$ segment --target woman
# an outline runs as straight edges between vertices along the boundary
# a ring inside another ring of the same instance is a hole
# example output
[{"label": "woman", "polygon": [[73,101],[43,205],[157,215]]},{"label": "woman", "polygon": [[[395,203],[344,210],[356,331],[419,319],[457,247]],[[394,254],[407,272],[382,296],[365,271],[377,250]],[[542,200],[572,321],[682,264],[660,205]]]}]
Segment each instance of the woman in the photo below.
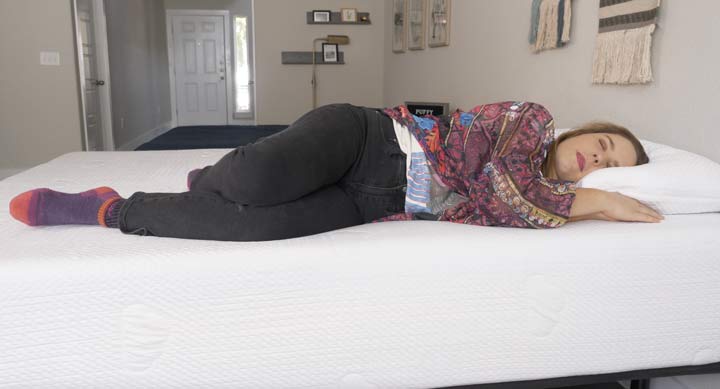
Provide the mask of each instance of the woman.
[{"label": "woman", "polygon": [[617,166],[632,166],[649,162],[641,144],[628,130],[609,124],[594,124],[563,135],[554,141],[554,122],[548,111],[537,103],[505,102],[478,106],[467,112],[457,111],[445,117],[414,117],[405,106],[379,110],[345,104],[328,105],[308,112],[283,131],[252,144],[236,148],[213,165],[188,173],[188,193],[135,193],[125,200],[108,186],[73,195],[42,188],[20,194],[10,202],[11,215],[29,225],[96,224],[120,229],[124,233],[195,239],[243,241],[275,240],[309,235],[375,221],[406,220],[436,220],[479,225],[544,228],[558,227],[569,221],[591,219],[657,222],[663,217],[642,203],[620,194],[575,187],[574,183],[594,170]]}]

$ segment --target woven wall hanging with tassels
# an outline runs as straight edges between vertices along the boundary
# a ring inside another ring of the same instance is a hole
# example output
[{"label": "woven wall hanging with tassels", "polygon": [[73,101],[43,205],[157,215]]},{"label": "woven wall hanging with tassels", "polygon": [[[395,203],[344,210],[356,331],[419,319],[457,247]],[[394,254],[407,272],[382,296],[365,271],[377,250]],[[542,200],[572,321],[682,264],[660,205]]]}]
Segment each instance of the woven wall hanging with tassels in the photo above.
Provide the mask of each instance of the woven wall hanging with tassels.
[{"label": "woven wall hanging with tassels", "polygon": [[596,84],[640,84],[652,81],[651,56],[652,33],[655,29],[660,0],[600,0],[599,19],[599,28],[594,55],[592,81]]},{"label": "woven wall hanging with tassels", "polygon": [[565,44],[570,41],[571,11],[571,0],[533,0],[532,6],[531,25],[529,41],[534,52],[561,47]]}]

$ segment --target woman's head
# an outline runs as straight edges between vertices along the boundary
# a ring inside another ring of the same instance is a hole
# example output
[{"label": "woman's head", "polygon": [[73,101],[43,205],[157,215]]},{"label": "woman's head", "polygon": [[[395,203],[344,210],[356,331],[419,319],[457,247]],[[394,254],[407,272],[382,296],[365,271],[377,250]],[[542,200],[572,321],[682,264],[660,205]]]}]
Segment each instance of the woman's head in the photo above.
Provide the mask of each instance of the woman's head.
[{"label": "woman's head", "polygon": [[586,175],[596,170],[611,167],[623,167],[641,165],[650,161],[640,141],[626,128],[607,122],[593,122],[562,134],[551,144],[548,154],[542,168],[543,173],[546,177],[577,182]]}]

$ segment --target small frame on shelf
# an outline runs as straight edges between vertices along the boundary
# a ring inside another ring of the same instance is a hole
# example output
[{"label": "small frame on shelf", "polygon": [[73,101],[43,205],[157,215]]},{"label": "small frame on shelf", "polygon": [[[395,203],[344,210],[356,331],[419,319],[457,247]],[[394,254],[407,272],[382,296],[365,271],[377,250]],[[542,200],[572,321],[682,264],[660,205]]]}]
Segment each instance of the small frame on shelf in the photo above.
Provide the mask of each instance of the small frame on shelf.
[{"label": "small frame on shelf", "polygon": [[324,43],[322,45],[323,62],[328,63],[338,63],[338,44]]},{"label": "small frame on shelf", "polygon": [[353,8],[342,8],[341,11],[341,22],[357,22],[358,18],[357,9]]},{"label": "small frame on shelf", "polygon": [[313,10],[312,13],[312,21],[315,23],[330,23],[331,19],[331,11],[327,10]]}]

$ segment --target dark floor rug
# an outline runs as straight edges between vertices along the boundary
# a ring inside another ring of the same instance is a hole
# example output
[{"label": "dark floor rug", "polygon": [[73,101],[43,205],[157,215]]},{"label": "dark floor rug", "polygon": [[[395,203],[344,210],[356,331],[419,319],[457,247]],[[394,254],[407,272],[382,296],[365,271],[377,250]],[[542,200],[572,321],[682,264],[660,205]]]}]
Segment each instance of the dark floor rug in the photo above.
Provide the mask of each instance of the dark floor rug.
[{"label": "dark floor rug", "polygon": [[285,129],[288,125],[261,125],[257,126],[195,126],[177,127],[136,148],[135,150],[166,150],[189,149],[218,148],[232,148],[254,142],[261,138],[269,136]]}]

